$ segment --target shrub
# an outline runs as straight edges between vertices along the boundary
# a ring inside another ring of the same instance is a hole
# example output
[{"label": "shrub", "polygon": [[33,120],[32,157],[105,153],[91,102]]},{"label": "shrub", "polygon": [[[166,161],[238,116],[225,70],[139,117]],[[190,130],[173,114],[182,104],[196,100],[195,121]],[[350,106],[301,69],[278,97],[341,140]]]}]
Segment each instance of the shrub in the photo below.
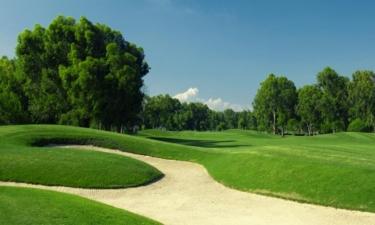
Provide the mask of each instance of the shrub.
[{"label": "shrub", "polygon": [[362,120],[358,118],[354,120],[349,124],[348,129],[348,131],[355,132],[369,132],[370,130],[370,129],[363,120]]}]

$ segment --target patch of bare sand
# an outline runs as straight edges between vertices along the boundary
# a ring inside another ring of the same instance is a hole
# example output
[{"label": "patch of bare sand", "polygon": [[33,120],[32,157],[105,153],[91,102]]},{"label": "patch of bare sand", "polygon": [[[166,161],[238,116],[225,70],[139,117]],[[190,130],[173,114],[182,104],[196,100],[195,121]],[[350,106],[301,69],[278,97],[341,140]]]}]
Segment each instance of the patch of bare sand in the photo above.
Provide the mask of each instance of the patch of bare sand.
[{"label": "patch of bare sand", "polygon": [[150,185],[133,188],[109,190],[86,189],[63,187],[55,187],[7,182],[0,182],[0,185],[30,187],[52,190],[74,194],[134,212],[159,221],[167,225],[375,225],[375,214],[300,203],[281,199],[243,192],[226,187],[218,183],[209,175],[204,167],[195,163],[163,159],[133,154],[120,151],[90,146],[63,146],[65,147],[99,151],[131,157],[145,162],[155,167],[165,174],[164,178]]}]

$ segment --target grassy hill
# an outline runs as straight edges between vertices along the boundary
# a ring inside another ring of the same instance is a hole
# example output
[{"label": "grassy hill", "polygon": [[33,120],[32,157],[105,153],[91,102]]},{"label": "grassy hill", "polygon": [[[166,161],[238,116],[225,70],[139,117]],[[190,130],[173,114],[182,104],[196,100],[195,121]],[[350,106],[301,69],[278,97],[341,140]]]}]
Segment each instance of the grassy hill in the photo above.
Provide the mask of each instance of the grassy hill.
[{"label": "grassy hill", "polygon": [[[73,155],[70,159],[79,161],[84,158],[86,153],[77,153],[72,150],[35,147],[30,146],[41,146],[49,143],[92,144],[99,146],[119,149],[126,151],[165,158],[192,161],[204,165],[212,176],[218,181],[226,185],[237,189],[301,201],[343,208],[347,208],[375,212],[375,134],[349,133],[341,133],[311,137],[302,137],[288,136],[284,138],[251,131],[230,130],[223,132],[166,132],[155,130],[142,131],[138,136],[132,136],[81,128],[49,125],[27,125],[23,126],[0,126],[0,180],[10,180],[8,176],[17,177],[17,181],[31,182],[47,184],[51,183],[45,178],[46,172],[41,169],[35,169],[27,176],[20,176],[17,168],[27,169],[26,161],[38,160],[32,166],[52,159],[59,168],[48,173],[57,173],[68,168],[63,162],[63,155]],[[29,152],[38,152],[33,156],[29,157],[21,163],[10,163],[26,154],[35,154]],[[73,185],[65,180],[59,180],[60,184]],[[39,160],[42,154],[49,154],[45,159]],[[98,155],[95,160],[110,156]],[[155,172],[155,177],[160,176]],[[85,175],[90,171],[84,171]]]},{"label": "grassy hill", "polygon": [[109,206],[79,197],[73,195],[29,188],[4,187],[0,187],[0,224],[40,225],[55,225],[59,224],[68,225],[110,225],[158,225],[159,223],[131,213]]},{"label": "grassy hill", "polygon": [[[38,147],[40,138],[51,137],[58,137],[67,133],[71,133],[68,135],[75,135],[80,130],[62,127],[57,127],[53,128],[54,132],[48,129],[49,126],[22,126],[18,127],[0,127],[0,179],[3,181],[11,181],[50,185],[58,185],[74,187],[93,188],[117,188],[143,185],[154,181],[162,177],[161,172],[147,164],[131,158],[98,152],[81,151],[70,149],[64,149],[49,147]],[[91,130],[87,130],[88,135]]]}]

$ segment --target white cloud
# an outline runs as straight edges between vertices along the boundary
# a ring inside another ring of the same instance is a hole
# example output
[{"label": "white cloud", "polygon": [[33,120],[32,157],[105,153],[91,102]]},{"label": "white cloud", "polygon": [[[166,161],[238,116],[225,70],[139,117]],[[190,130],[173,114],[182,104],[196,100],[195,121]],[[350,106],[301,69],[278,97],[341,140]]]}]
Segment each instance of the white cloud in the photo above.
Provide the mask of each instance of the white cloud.
[{"label": "white cloud", "polygon": [[195,99],[199,92],[198,88],[190,88],[186,91],[181,93],[176,94],[173,98],[175,98],[179,100],[181,102],[188,102],[193,100],[194,99]]},{"label": "white cloud", "polygon": [[218,111],[222,111],[229,108],[233,109],[235,111],[241,111],[245,109],[243,106],[237,104],[233,104],[225,101],[220,98],[210,98],[207,100],[199,98],[198,99],[199,89],[195,87],[191,87],[186,91],[175,95],[174,98],[178,99],[181,102],[190,102],[194,101],[201,102],[207,105],[210,109]]},{"label": "white cloud", "polygon": [[222,111],[229,108],[234,110],[235,111],[242,111],[243,109],[243,107],[237,104],[233,104],[229,102],[224,101],[220,98],[213,99],[215,98],[210,98],[206,101],[203,102],[210,108],[210,109],[218,111]]}]

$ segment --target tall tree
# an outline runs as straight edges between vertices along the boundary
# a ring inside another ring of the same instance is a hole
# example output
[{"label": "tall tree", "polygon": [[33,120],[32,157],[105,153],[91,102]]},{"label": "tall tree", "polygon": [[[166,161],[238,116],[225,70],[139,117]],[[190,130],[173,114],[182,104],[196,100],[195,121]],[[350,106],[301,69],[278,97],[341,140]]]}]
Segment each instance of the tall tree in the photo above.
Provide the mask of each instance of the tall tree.
[{"label": "tall tree", "polygon": [[349,93],[350,109],[349,111],[351,120],[360,119],[364,122],[367,127],[372,127],[375,132],[375,73],[371,71],[356,71],[352,76],[352,80],[349,85]]},{"label": "tall tree", "polygon": [[271,129],[275,135],[280,129],[281,135],[284,135],[284,131],[288,121],[290,119],[294,116],[295,107],[297,98],[296,88],[293,82],[289,80],[285,77],[277,77],[271,73],[266,80],[262,82],[253,102],[254,110],[259,126],[264,129]]},{"label": "tall tree", "polygon": [[74,20],[70,18],[59,17],[53,21],[48,29],[46,29],[39,25],[35,26],[34,31],[26,30],[19,35],[18,40],[18,44],[16,49],[18,68],[24,82],[24,87],[25,93],[28,98],[28,109],[31,115],[32,121],[38,123],[56,123],[61,115],[66,109],[67,105],[65,92],[61,86],[61,81],[58,74],[58,67],[67,63],[67,51],[71,47],[65,43],[75,34],[69,31]]},{"label": "tall tree", "polygon": [[348,78],[338,75],[336,71],[328,67],[327,67],[322,71],[317,74],[318,85],[322,91],[322,96],[321,107],[322,117],[324,118],[323,125],[325,132],[335,132],[341,130],[345,130],[348,124],[348,102],[347,100],[348,96],[347,87],[349,80]]},{"label": "tall tree", "polygon": [[297,101],[297,95],[296,88],[293,82],[285,77],[279,77],[278,80],[278,88],[279,92],[277,102],[278,103],[277,110],[277,116],[278,114],[277,123],[278,125],[282,136],[284,136],[285,131],[289,120],[294,118],[295,116],[295,109]]},{"label": "tall tree", "polygon": [[10,60],[3,56],[0,60],[0,124],[11,124],[27,122],[27,114],[25,109],[26,101],[19,81],[16,77],[15,65],[13,60]]},{"label": "tall tree", "polygon": [[17,47],[18,67],[24,82],[24,88],[28,101],[28,108],[34,122],[43,123],[54,123],[58,122],[75,125],[99,127],[106,129],[115,129],[119,131],[133,127],[140,119],[138,115],[142,108],[143,94],[142,90],[143,78],[150,70],[144,59],[143,49],[125,40],[121,33],[101,24],[94,24],[82,16],[78,23],[74,19],[61,16],[54,19],[47,29],[37,24],[33,31],[27,30],[20,34]]},{"label": "tall tree", "polygon": [[278,91],[277,82],[277,78],[274,74],[270,74],[266,79],[266,80],[261,83],[253,102],[254,112],[257,118],[258,124],[258,128],[268,130],[271,126],[274,134],[276,134],[276,122],[277,116],[276,116],[278,101],[277,103]]},{"label": "tall tree", "polygon": [[321,121],[321,109],[320,105],[322,96],[321,90],[315,85],[307,85],[298,90],[298,96],[297,113],[300,117],[302,123],[306,125],[309,136],[313,134],[315,129],[320,125]]}]

